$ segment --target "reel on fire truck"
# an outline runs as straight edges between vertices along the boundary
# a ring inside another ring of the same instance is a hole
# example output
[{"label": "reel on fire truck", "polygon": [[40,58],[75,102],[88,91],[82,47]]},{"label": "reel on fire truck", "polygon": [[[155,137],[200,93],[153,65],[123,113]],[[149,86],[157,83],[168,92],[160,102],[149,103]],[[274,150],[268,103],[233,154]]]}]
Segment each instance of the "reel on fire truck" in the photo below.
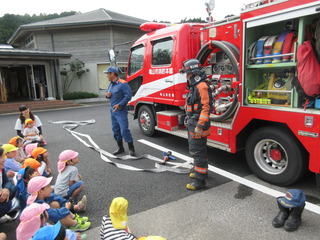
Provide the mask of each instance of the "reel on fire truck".
[{"label": "reel on fire truck", "polygon": [[[232,117],[238,107],[238,103],[239,67],[238,69],[239,61],[239,50],[236,46],[231,43],[224,41],[210,41],[202,47],[197,55],[197,58],[203,66],[211,66],[212,74],[210,77],[210,80],[213,91],[214,104],[214,108],[213,112],[210,117],[210,120],[219,122],[223,121]],[[211,76],[213,76],[220,76],[217,78]],[[226,77],[220,77],[222,76],[228,76]]]}]

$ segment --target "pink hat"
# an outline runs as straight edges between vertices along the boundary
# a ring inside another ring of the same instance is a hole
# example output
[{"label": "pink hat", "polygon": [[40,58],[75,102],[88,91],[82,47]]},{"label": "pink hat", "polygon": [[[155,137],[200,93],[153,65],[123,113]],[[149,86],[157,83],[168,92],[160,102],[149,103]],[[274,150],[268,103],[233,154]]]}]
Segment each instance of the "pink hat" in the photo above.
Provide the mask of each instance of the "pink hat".
[{"label": "pink hat", "polygon": [[30,144],[26,145],[25,150],[28,155],[28,157],[30,157],[32,152],[36,147],[37,149],[38,143],[32,143],[34,144]]},{"label": "pink hat", "polygon": [[21,215],[20,218],[20,223],[16,230],[16,236],[17,240],[26,240],[30,239],[41,226],[41,221],[40,214],[44,212],[45,210],[50,208],[50,206],[46,203],[41,204],[37,203],[32,203],[32,204],[28,206],[23,210]]},{"label": "pink hat", "polygon": [[58,172],[62,172],[65,168],[66,164],[66,162],[72,159],[77,157],[78,156],[78,152],[76,152],[72,150],[66,150],[62,152],[61,152],[59,156],[58,167]]},{"label": "pink hat", "polygon": [[28,191],[31,195],[29,196],[27,200],[27,204],[31,204],[32,203],[37,199],[38,195],[38,191],[42,188],[50,184],[52,180],[53,177],[46,178],[46,177],[41,176],[37,176],[33,178],[28,182]]}]

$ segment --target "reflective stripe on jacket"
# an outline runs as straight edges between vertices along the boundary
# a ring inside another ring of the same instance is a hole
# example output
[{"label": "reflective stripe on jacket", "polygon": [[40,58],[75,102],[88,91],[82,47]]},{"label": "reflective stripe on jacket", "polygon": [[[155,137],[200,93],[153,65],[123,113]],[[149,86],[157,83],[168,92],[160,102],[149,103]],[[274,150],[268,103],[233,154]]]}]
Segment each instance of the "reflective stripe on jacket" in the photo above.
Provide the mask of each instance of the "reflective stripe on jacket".
[{"label": "reflective stripe on jacket", "polygon": [[189,94],[188,92],[186,111],[189,118],[193,118],[198,120],[197,125],[197,127],[204,129],[207,124],[210,120],[210,114],[212,111],[212,93],[211,89],[205,81],[201,81],[196,85],[192,87],[191,88]]}]

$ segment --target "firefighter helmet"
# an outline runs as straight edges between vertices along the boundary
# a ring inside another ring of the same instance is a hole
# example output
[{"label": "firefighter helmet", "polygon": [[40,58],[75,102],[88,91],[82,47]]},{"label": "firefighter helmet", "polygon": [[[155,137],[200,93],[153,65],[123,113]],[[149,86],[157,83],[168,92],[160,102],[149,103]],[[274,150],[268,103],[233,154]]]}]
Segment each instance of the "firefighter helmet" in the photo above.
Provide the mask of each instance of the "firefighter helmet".
[{"label": "firefighter helmet", "polygon": [[183,62],[183,67],[180,71],[180,73],[187,73],[191,72],[195,75],[200,75],[202,73],[203,69],[201,63],[196,59],[189,59]]}]

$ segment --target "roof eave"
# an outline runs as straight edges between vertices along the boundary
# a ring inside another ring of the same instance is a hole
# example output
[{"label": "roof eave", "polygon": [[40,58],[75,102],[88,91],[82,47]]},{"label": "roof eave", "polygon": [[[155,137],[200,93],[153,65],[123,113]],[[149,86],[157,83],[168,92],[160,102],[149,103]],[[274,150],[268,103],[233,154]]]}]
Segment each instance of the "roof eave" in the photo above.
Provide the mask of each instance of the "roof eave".
[{"label": "roof eave", "polygon": [[10,51],[1,51],[0,49],[0,58],[18,58],[16,57],[23,58],[36,57],[40,59],[70,59],[72,56],[72,54],[64,53],[57,53],[49,52],[51,53],[39,52],[28,52]]},{"label": "roof eave", "polygon": [[14,44],[20,37],[24,35],[25,32],[31,31],[52,30],[60,29],[65,28],[71,28],[75,26],[89,27],[98,26],[104,26],[111,25],[120,26],[127,27],[125,26],[139,28],[140,24],[136,23],[132,23],[123,21],[113,20],[109,20],[111,21],[103,21],[89,22],[71,23],[65,24],[67,23],[59,24],[54,24],[45,26],[43,25],[26,26],[22,25],[17,29],[7,42],[10,45],[14,45]]}]

